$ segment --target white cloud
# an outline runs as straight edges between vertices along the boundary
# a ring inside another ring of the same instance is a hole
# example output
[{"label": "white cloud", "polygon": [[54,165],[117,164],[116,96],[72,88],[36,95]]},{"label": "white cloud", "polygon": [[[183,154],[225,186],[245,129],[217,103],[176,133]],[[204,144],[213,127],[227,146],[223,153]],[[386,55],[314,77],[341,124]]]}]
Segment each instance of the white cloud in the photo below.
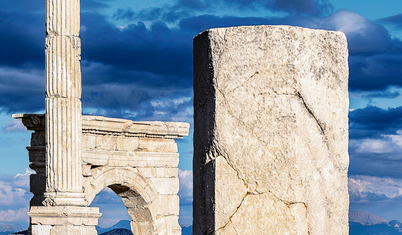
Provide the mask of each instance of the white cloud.
[{"label": "white cloud", "polygon": [[100,227],[105,228],[106,228],[110,227],[114,225],[120,221],[120,219],[108,219],[101,217],[99,219],[99,223],[98,223]]},{"label": "white cloud", "polygon": [[161,116],[168,114],[166,112],[158,111],[154,111],[154,115],[163,115]]},{"label": "white cloud", "polygon": [[10,177],[4,174],[0,183],[0,205],[3,208],[10,208],[12,207],[17,209],[9,209],[0,211],[0,222],[27,222],[29,217],[26,213],[28,210],[29,201],[33,195],[29,191],[29,176],[34,173],[31,169],[26,169],[25,173],[17,174],[13,177]]},{"label": "white cloud", "polygon": [[192,201],[193,191],[193,172],[188,170],[183,170],[185,171],[179,170],[179,177],[180,187],[179,196],[183,199],[187,201],[189,200]]},{"label": "white cloud", "polygon": [[16,179],[15,180],[13,183],[14,186],[25,188],[29,188],[29,178],[31,174],[35,173],[34,171],[29,169],[30,168],[26,168],[26,169],[25,173],[21,174],[18,174],[12,178]]},{"label": "white cloud", "polygon": [[354,147],[358,153],[375,153],[379,154],[384,153],[398,153],[402,152],[402,130],[398,130],[396,135],[381,135],[381,137],[376,139],[368,139],[350,140],[350,146]]},{"label": "white cloud", "polygon": [[382,136],[387,137],[391,139],[393,143],[394,143],[400,147],[402,147],[402,130],[398,130],[397,133],[397,135],[384,135]]},{"label": "white cloud", "polygon": [[369,194],[371,194],[379,196],[383,195],[388,198],[392,199],[396,197],[402,196],[402,179],[383,178],[368,176],[357,175],[349,177],[349,194],[356,197],[360,199],[360,202],[364,202],[369,200]]},{"label": "white cloud", "polygon": [[15,119],[5,125],[2,129],[4,130],[2,131],[6,133],[13,132],[23,132],[27,131],[26,127],[24,126],[20,120],[15,120]]},{"label": "white cloud", "polygon": [[357,152],[378,153],[386,153],[391,152],[391,149],[389,145],[390,143],[387,141],[382,140],[378,139],[364,139],[359,145]]},{"label": "white cloud", "polygon": [[327,28],[331,28],[338,31],[341,31],[346,34],[354,33],[359,32],[364,32],[363,30],[369,27],[369,21],[362,16],[361,16],[357,13],[353,12],[343,9],[333,14],[329,17],[324,20],[321,24],[326,26],[324,27]]},{"label": "white cloud", "polygon": [[177,122],[190,122],[191,125],[193,125],[193,110],[192,110],[189,108],[188,108],[183,111],[179,111],[178,113],[172,115],[172,121]]},{"label": "white cloud", "polygon": [[151,101],[150,102],[152,107],[157,108],[175,107],[186,102],[190,101],[192,99],[189,97],[179,97],[181,98],[173,99],[158,99]]},{"label": "white cloud", "polygon": [[366,19],[362,16],[357,13],[343,9],[341,9],[327,18],[323,20],[320,24],[320,28],[330,30],[341,31],[347,35],[349,49],[351,53],[365,53],[382,52],[386,49],[388,41],[390,40],[389,35],[385,28],[373,22]]},{"label": "white cloud", "polygon": [[22,203],[27,203],[26,196],[27,191],[26,190],[21,188],[15,187],[13,185],[2,182],[0,182],[0,204],[1,206],[8,205],[19,205]]},{"label": "white cloud", "polygon": [[28,210],[29,212],[29,208],[27,205],[26,207],[18,209],[19,210],[11,210],[11,209],[0,211],[0,222],[27,222],[29,221],[29,217],[27,214]]}]

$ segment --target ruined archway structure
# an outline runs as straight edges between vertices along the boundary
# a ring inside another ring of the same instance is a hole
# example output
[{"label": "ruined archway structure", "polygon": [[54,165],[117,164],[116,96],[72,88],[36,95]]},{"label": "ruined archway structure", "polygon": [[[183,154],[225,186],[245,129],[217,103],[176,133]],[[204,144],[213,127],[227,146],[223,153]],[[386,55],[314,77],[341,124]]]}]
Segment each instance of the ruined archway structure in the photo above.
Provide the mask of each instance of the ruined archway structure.
[{"label": "ruined archway structure", "polygon": [[103,188],[108,187],[121,197],[132,219],[131,227],[134,234],[181,234],[181,229],[178,223],[179,207],[179,199],[177,194],[179,190],[178,167],[179,156],[175,139],[188,135],[189,123],[157,122],[136,122],[128,120],[95,116],[82,116],[81,105],[81,80],[80,63],[81,45],[79,36],[80,24],[80,0],[46,0],[46,109],[45,114],[19,114],[12,116],[21,120],[28,130],[32,130],[31,145],[28,147],[30,166],[35,172],[30,178],[30,189],[34,195],[30,202],[29,215],[31,219],[29,232],[34,235],[67,234],[93,235],[97,234],[95,227],[101,215],[98,208],[90,207],[92,200]]},{"label": "ruined archway structure", "polygon": [[[178,224],[179,206],[179,198],[177,194],[179,189],[178,168],[179,156],[174,138],[180,138],[188,133],[188,125],[184,123],[148,122],[135,122],[127,120],[94,116],[82,116],[82,127],[81,146],[82,152],[81,177],[84,200],[84,206],[72,206],[75,204],[60,204],[56,201],[46,206],[42,203],[49,201],[46,195],[46,183],[47,175],[46,168],[45,115],[31,114],[14,115],[15,118],[21,119],[28,130],[33,130],[31,141],[31,146],[27,147],[29,152],[30,166],[37,173],[32,175],[30,179],[31,191],[34,195],[30,203],[31,208],[29,214],[31,216],[32,234],[49,234],[53,226],[59,234],[96,234],[95,226],[100,215],[98,208],[87,207],[101,190],[108,187],[121,197],[132,219],[131,227],[134,234],[181,234],[181,229]],[[71,223],[76,226],[70,227],[65,225]],[[69,229],[65,233],[59,229]]]}]

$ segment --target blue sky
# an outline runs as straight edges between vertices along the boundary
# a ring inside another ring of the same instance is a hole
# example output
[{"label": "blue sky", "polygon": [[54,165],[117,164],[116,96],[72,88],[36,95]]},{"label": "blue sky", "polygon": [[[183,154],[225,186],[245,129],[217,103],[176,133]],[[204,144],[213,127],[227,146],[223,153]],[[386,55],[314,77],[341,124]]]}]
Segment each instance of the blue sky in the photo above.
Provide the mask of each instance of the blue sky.
[{"label": "blue sky", "polygon": [[[138,120],[183,121],[193,125],[192,58],[192,38],[200,32],[209,28],[259,24],[291,25],[311,28],[343,31],[348,38],[350,75],[349,89],[350,99],[350,159],[349,184],[351,211],[364,210],[389,219],[402,220],[402,86],[402,0],[379,1],[375,0],[167,0],[81,0],[82,10],[81,18],[83,102],[84,114],[100,115]],[[0,154],[0,221],[26,225],[28,220],[26,213],[30,196],[28,184],[29,170],[27,153],[25,146],[29,145],[30,133],[24,130],[20,123],[11,118],[12,113],[44,113],[44,76],[45,0],[16,0],[11,1],[0,1]],[[181,224],[191,225],[192,178],[192,128],[189,137],[179,141],[181,190]],[[120,219],[128,218],[120,199],[110,191],[106,190],[95,198],[94,206],[100,206],[104,215],[100,223],[106,226]]]}]

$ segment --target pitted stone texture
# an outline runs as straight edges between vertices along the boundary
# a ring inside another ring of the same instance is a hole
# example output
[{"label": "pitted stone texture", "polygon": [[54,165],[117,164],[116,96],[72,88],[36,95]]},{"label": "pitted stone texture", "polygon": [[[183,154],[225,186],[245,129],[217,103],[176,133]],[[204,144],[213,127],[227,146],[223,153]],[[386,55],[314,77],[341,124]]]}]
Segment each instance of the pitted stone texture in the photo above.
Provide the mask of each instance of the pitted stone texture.
[{"label": "pitted stone texture", "polygon": [[28,215],[31,217],[32,235],[54,235],[58,234],[85,235],[96,235],[97,233],[95,227],[98,223],[98,218],[102,215],[99,212],[99,208],[95,207],[85,207],[63,206],[57,206],[47,207],[41,206],[39,207],[31,207]]},{"label": "pitted stone texture", "polygon": [[347,43],[343,33],[286,26],[254,26],[213,29],[203,32],[194,39],[194,91],[195,97],[194,170],[194,234],[216,233],[223,234],[348,234],[348,208],[347,173],[349,161],[348,154],[348,84]]}]

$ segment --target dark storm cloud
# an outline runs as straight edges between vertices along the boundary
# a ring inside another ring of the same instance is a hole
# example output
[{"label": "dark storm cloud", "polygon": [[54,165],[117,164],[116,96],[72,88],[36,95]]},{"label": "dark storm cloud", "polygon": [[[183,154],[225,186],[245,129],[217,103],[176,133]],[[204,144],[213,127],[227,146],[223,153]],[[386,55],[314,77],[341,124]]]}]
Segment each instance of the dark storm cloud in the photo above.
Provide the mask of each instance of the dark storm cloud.
[{"label": "dark storm cloud", "polygon": [[401,145],[402,135],[402,107],[383,109],[373,106],[369,106],[362,109],[359,109],[349,112],[349,118],[350,122],[349,129],[349,152],[350,160],[349,175],[365,175],[381,177],[402,178],[400,171],[402,164],[402,147]]},{"label": "dark storm cloud", "polygon": [[[83,91],[83,106],[97,109],[94,114],[142,120],[155,120],[170,121],[179,113],[187,108],[182,106],[173,107],[169,106],[163,107],[154,107],[149,103],[161,96],[173,100],[184,97],[192,97],[192,35],[183,31],[169,29],[162,21],[154,22],[149,29],[141,22],[120,29],[110,24],[104,16],[94,13],[82,13],[82,25],[86,28],[81,33],[83,49],[82,53]],[[179,117],[180,121],[191,121],[191,115]],[[187,107],[193,104],[187,103]]]},{"label": "dark storm cloud", "polygon": [[[349,199],[351,203],[357,203],[364,200],[364,201],[368,201],[372,203],[375,202],[387,200],[389,200],[389,199],[386,195],[382,194],[377,194],[369,192],[367,192],[362,195],[356,194],[350,194],[350,195]],[[401,201],[402,197],[401,199],[400,197],[398,201]]]},{"label": "dark storm cloud", "polygon": [[333,11],[333,7],[329,0],[307,0],[303,1],[297,0],[220,0],[216,1],[210,0],[206,0],[207,5],[214,6],[214,4],[229,7],[236,8],[240,10],[245,9],[250,9],[254,10],[260,8],[264,8],[268,10],[276,11],[280,11],[289,13],[293,13],[315,15],[327,15]]},{"label": "dark storm cloud", "polygon": [[107,3],[111,1],[109,0],[81,0],[81,10],[84,11],[90,11],[97,10],[103,8],[109,8],[110,6],[111,5]]},{"label": "dark storm cloud", "polygon": [[365,95],[361,96],[368,99],[377,98],[386,98],[390,99],[399,97],[402,94],[399,92],[393,92],[386,90],[388,91],[380,92],[375,92]]},{"label": "dark storm cloud", "polygon": [[[127,110],[143,116],[154,118],[155,109],[149,102],[161,95],[174,99],[181,96],[192,97],[192,38],[201,31],[211,28],[246,25],[279,24],[344,31],[348,38],[350,55],[350,89],[354,91],[374,91],[365,98],[389,97],[398,95],[386,93],[386,89],[391,86],[401,87],[402,83],[400,78],[402,59],[402,44],[399,40],[391,39],[385,28],[378,24],[367,20],[355,13],[345,10],[338,11],[327,18],[323,18],[323,12],[329,11],[332,6],[326,1],[297,1],[289,0],[255,1],[241,0],[229,1],[225,0],[213,1],[181,0],[161,8],[151,8],[136,12],[131,9],[121,9],[114,14],[114,18],[130,20],[141,19],[151,22],[148,28],[141,21],[119,28],[109,22],[108,17],[95,12],[97,9],[109,7],[110,0],[82,0],[83,12],[81,16],[82,24],[81,36],[82,42],[83,104],[91,108],[109,110],[114,110],[116,116],[127,113]],[[0,38],[1,51],[11,56],[0,56],[0,67],[19,69],[44,70],[44,19],[43,8],[36,8],[37,13],[12,14],[8,12],[16,7],[10,2],[0,16],[0,30],[9,36]],[[195,12],[216,12],[218,4],[225,4],[228,8],[251,9],[255,7],[290,13],[282,17],[240,17],[199,14],[194,16]],[[1,102],[5,110],[22,110],[26,108],[31,111],[36,111],[44,105],[33,105],[30,101],[43,99],[43,92],[32,88],[33,98],[17,92],[5,94]],[[376,130],[362,128],[355,131],[353,135],[375,135]],[[169,28],[165,22],[177,22],[178,27]],[[171,112],[183,112],[186,108],[181,106]],[[29,73],[23,73],[26,78],[18,77],[21,81],[29,79]],[[12,100],[19,101],[19,105],[11,105]],[[20,87],[30,89],[22,81]],[[178,94],[173,90],[182,90],[186,92]],[[163,90],[157,94],[154,90]],[[15,53],[15,48],[22,53]],[[391,128],[390,133],[395,130]]]},{"label": "dark storm cloud", "polygon": [[365,175],[381,177],[389,177],[401,179],[402,178],[400,170],[402,166],[401,150],[397,151],[388,153],[377,153],[359,152],[353,148],[357,146],[352,146],[349,150],[350,159],[349,172],[350,175]]},{"label": "dark storm cloud", "polygon": [[398,29],[402,29],[402,14],[398,14],[390,17],[382,18],[376,21],[383,24],[387,24],[395,26]]},{"label": "dark storm cloud", "polygon": [[[187,16],[191,13],[183,14],[176,14],[182,17],[178,24],[182,32],[189,32],[193,35],[210,28],[235,26],[246,25],[289,25],[330,30],[338,30],[342,31],[346,34],[348,42],[348,47],[350,54],[349,62],[350,68],[350,82],[349,86],[351,90],[359,91],[376,91],[385,90],[391,86],[402,86],[401,72],[402,56],[402,42],[397,39],[392,39],[387,30],[381,25],[375,22],[368,20],[354,12],[346,10],[341,10],[324,19],[316,16],[299,14],[293,14],[282,17],[231,17],[233,16],[222,17],[211,15]],[[179,9],[184,9],[184,5],[180,8],[180,1],[175,6],[175,10],[171,7],[146,9],[137,14],[131,10],[121,10],[116,13],[115,17],[131,19],[140,19],[149,20],[161,18],[169,21],[173,21],[178,19],[175,15]],[[232,4],[243,5],[263,4],[263,2],[255,1],[239,1],[232,2]],[[291,4],[293,1],[272,2],[270,3],[285,4]],[[204,9],[202,4],[199,1],[200,8]],[[172,18],[167,17],[167,15],[172,16]]]},{"label": "dark storm cloud", "polygon": [[154,7],[140,10],[139,12],[135,12],[132,8],[125,8],[127,9],[120,8],[113,14],[112,18],[117,19],[129,21],[133,21],[137,20],[144,21],[150,21],[161,20],[169,23],[176,22],[181,19],[191,16],[195,12],[193,9],[185,10],[178,8],[176,9],[170,6],[164,7]]},{"label": "dark storm cloud", "polygon": [[[219,6],[223,6],[228,7],[239,10],[248,9],[255,10],[259,8],[264,8],[268,10],[285,12],[288,13],[293,13],[315,15],[327,15],[333,11],[333,7],[331,3],[327,0],[306,0],[302,1],[298,0],[206,0],[205,2],[201,1],[197,4],[202,10],[208,7],[213,8]],[[180,3],[186,1],[180,1],[175,5],[180,5]]]},{"label": "dark storm cloud", "polygon": [[351,55],[371,55],[375,54],[384,53],[391,45],[391,38],[387,30],[383,26],[376,23],[368,20],[356,13],[343,9],[341,9],[335,13],[330,16],[326,18],[321,22],[320,27],[327,30],[335,30],[344,32],[347,36],[349,51]]},{"label": "dark storm cloud", "polygon": [[44,39],[45,35],[44,14],[35,13],[33,14],[27,14],[14,12],[12,13],[0,10],[0,31],[2,36],[0,38],[0,49],[2,56],[0,56],[0,65],[3,65],[15,67],[32,66],[38,68],[44,65]]},{"label": "dark storm cloud", "polygon": [[402,87],[402,54],[381,54],[370,56],[350,56],[349,60],[350,76],[349,85],[350,89],[355,90],[368,91],[385,90],[391,86],[395,86]]},{"label": "dark storm cloud", "polygon": [[286,11],[293,11],[299,13],[306,13],[314,15],[326,15],[332,13],[333,9],[332,5],[329,1],[325,0],[309,0],[305,1],[293,0],[275,0],[274,5],[275,9]]},{"label": "dark storm cloud", "polygon": [[129,21],[139,20],[142,21],[149,21],[162,20],[168,22],[176,22],[201,13],[208,14],[212,14],[222,9],[231,9],[241,11],[245,9],[252,10],[262,9],[274,11],[278,11],[290,14],[298,14],[315,17],[318,16],[326,16],[333,12],[333,5],[327,0],[307,0],[303,1],[297,0],[179,0],[173,5],[166,4],[162,7],[153,7],[141,10],[137,12],[130,8],[125,9],[121,8],[114,13],[113,18],[118,19],[123,19]]},{"label": "dark storm cloud", "polygon": [[[5,12],[15,12],[22,13],[20,12],[28,13],[39,12],[43,12],[44,14],[45,8],[45,0],[17,0],[15,1],[0,1],[0,9]],[[1,18],[2,14],[0,14]]]},{"label": "dark storm cloud", "polygon": [[378,107],[372,106],[367,106],[367,107],[349,112],[350,132],[350,138],[353,139],[376,137],[383,134],[396,134],[396,130],[402,129],[402,106],[395,108],[382,109]]},{"label": "dark storm cloud", "polygon": [[259,25],[281,25],[286,24],[295,26],[308,27],[314,28],[318,26],[316,18],[301,16],[303,15],[294,15],[282,18],[276,17],[267,18],[255,17],[219,17],[212,15],[201,15],[199,16],[191,17],[184,19],[179,22],[179,25],[182,30],[190,31],[194,34],[197,34],[203,31],[211,28],[226,27],[238,26]]},{"label": "dark storm cloud", "polygon": [[[159,21],[153,23],[148,30],[143,23],[132,24],[123,29],[119,29],[107,22],[103,16],[92,13],[83,14],[82,25],[87,29],[81,33],[83,46],[82,59],[102,63],[113,67],[120,70],[120,74],[130,71],[135,71],[140,72],[144,75],[148,74],[144,81],[144,76],[140,76],[142,82],[146,83],[150,86],[177,86],[192,87],[192,35],[182,31],[168,28],[165,23]],[[124,81],[125,76],[119,78],[113,77],[106,78],[115,80],[120,79]],[[162,79],[159,75],[167,76],[167,79]]]},{"label": "dark storm cloud", "polygon": [[[43,80],[45,31],[44,21],[44,4],[35,0],[29,1],[22,0],[20,1],[0,1],[0,35],[0,49],[1,53],[0,58],[0,111],[10,113],[23,112],[35,112],[44,108],[44,92],[41,88],[45,85]],[[43,5],[39,8],[38,5]]]},{"label": "dark storm cloud", "polygon": [[20,68],[18,69],[14,69],[5,67],[7,68],[0,68],[0,92],[1,96],[0,101],[0,110],[10,113],[15,113],[24,111],[27,112],[35,112],[44,109],[44,75],[43,70],[25,69]]},{"label": "dark storm cloud", "polygon": [[348,41],[350,74],[349,83],[349,89],[353,91],[378,91],[385,90],[392,86],[402,87],[401,67],[402,61],[402,42],[398,39],[392,39],[385,27],[375,22],[368,20],[354,12],[343,9],[322,20],[318,28],[330,30],[336,30],[344,32]]}]

